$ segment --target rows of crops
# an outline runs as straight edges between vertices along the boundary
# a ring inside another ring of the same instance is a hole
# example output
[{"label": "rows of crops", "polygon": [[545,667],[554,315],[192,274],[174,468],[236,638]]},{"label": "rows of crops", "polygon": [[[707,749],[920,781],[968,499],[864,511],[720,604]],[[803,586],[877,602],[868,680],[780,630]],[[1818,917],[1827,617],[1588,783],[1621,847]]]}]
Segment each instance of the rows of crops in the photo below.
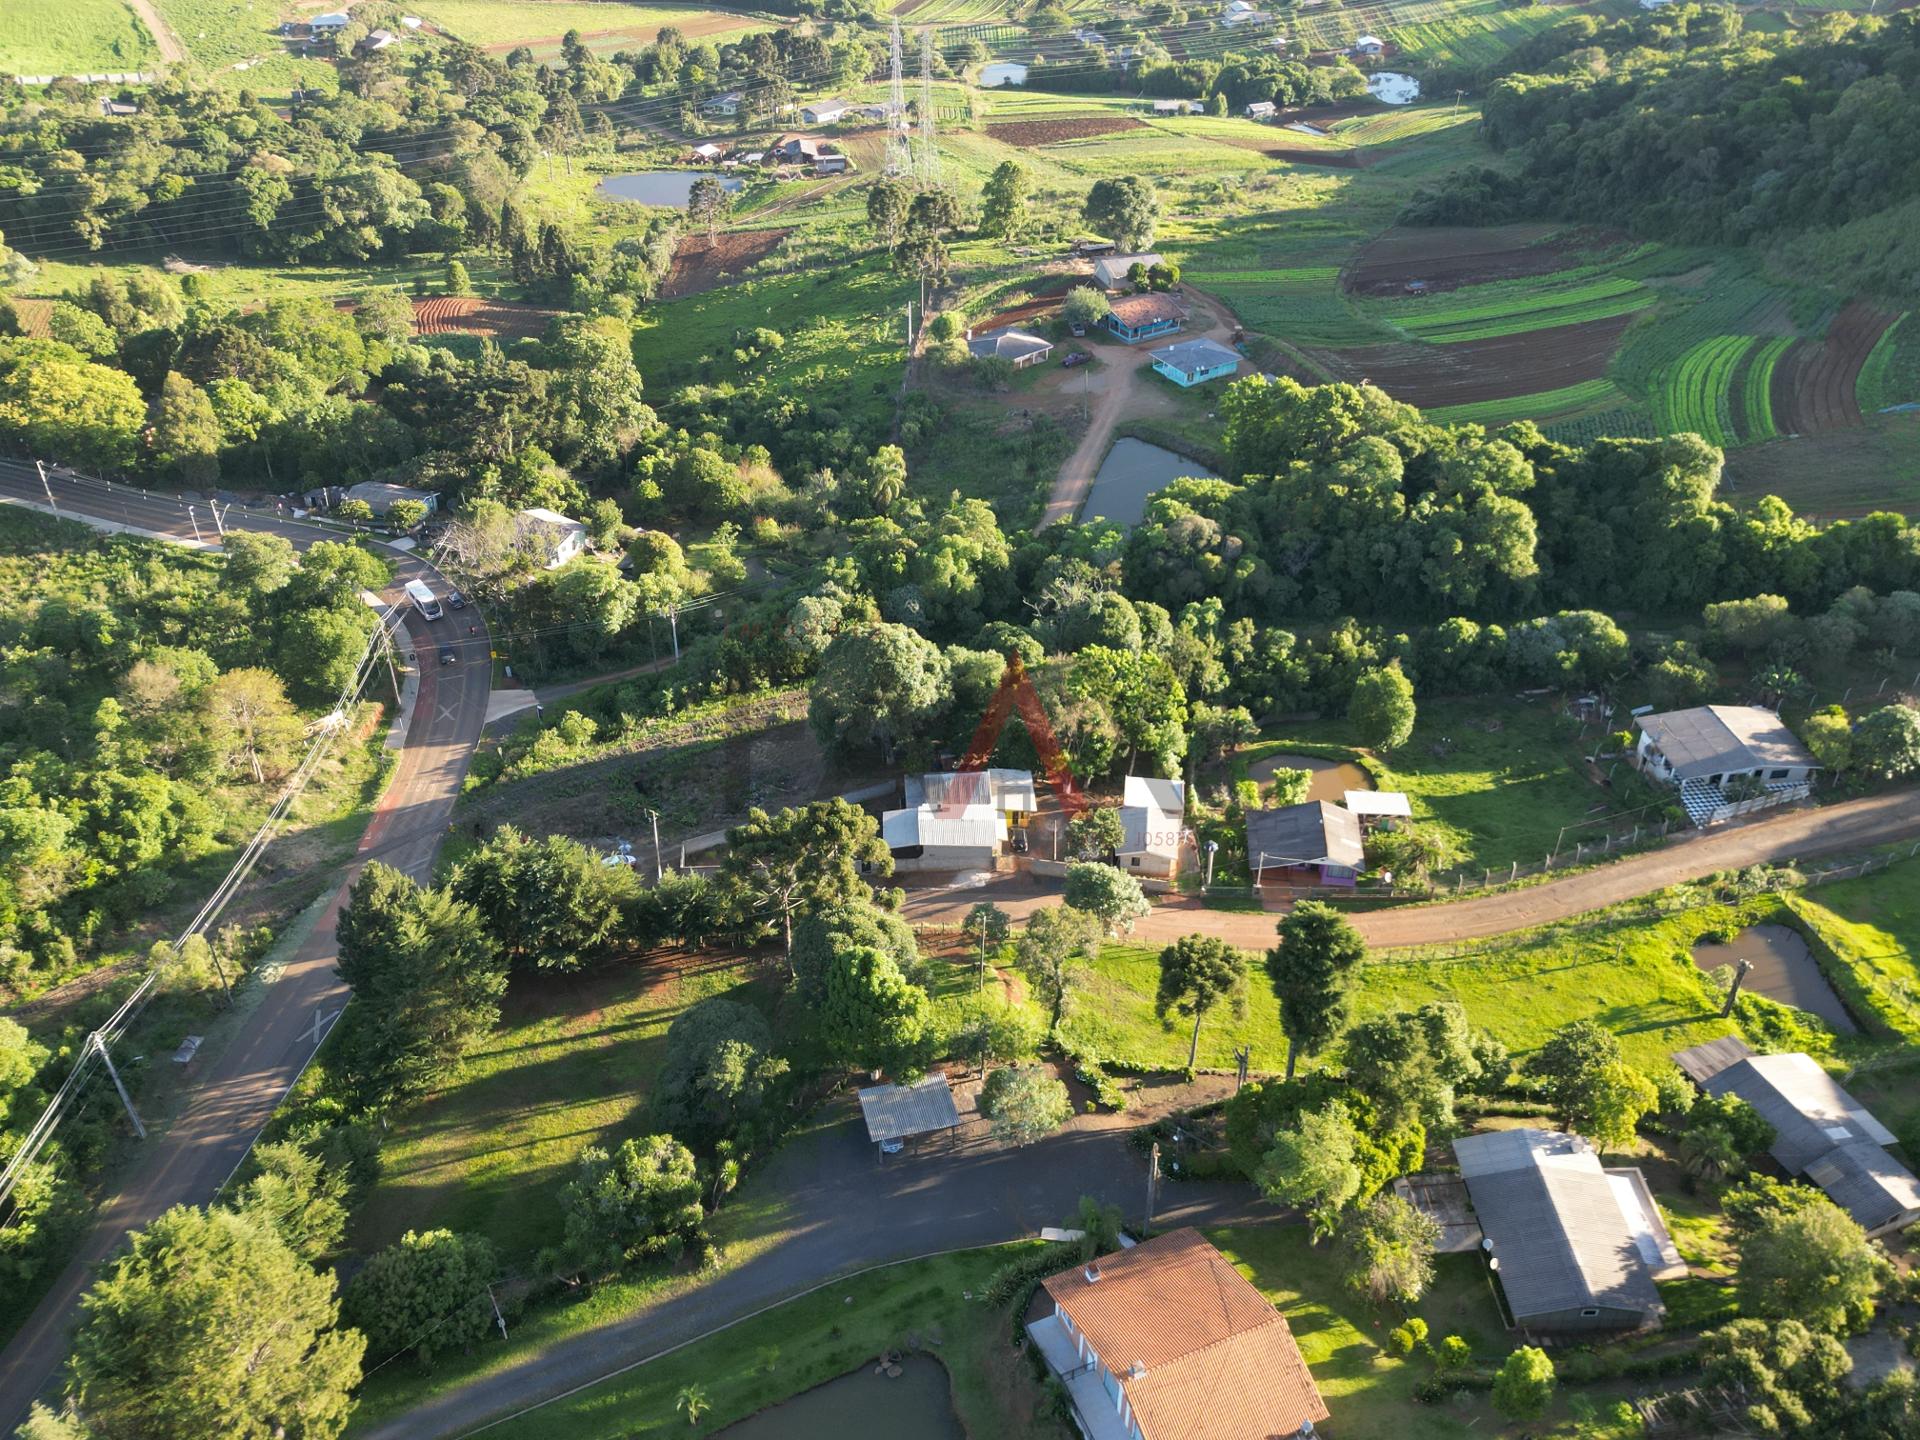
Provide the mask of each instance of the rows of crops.
[{"label": "rows of crops", "polygon": [[[1661,283],[1658,291],[1667,302],[1656,322],[1637,325],[1630,331],[1611,372],[1627,391],[1652,397],[1658,373],[1670,371],[1684,355],[1707,339],[1725,335],[1779,333],[1784,326],[1772,323],[1788,297],[1784,288],[1757,275],[1745,262],[1724,258],[1699,271],[1697,280],[1683,281],[1679,276]],[[1630,268],[1655,274],[1663,263],[1678,263],[1679,258],[1655,247]]]},{"label": "rows of crops", "polygon": [[1735,374],[1760,337],[1749,335],[1720,335],[1701,341],[1686,352],[1672,367],[1659,373],[1650,397],[1662,433],[1692,432],[1721,447],[1735,443],[1736,436],[1730,413],[1730,394]]},{"label": "rows of crops", "polygon": [[1601,438],[1651,437],[1657,434],[1652,415],[1644,405],[1634,403],[1608,410],[1540,424],[1543,434],[1555,442],[1571,446],[1583,446]]},{"label": "rows of crops", "polygon": [[1920,324],[1911,312],[1898,319],[1883,333],[1864,363],[1856,382],[1856,395],[1863,413],[1871,414],[1895,405],[1920,402]]},{"label": "rows of crops", "polygon": [[1480,298],[1496,287],[1472,286],[1437,302],[1431,309],[1415,309],[1398,303],[1392,322],[1415,337],[1435,343],[1488,339],[1510,334],[1608,318],[1636,311],[1656,302],[1655,294],[1633,281],[1614,276],[1600,276],[1575,285],[1542,287],[1540,282],[1501,285],[1498,298]]},{"label": "rows of crops", "polygon": [[1793,343],[1793,337],[1774,337],[1754,351],[1741,379],[1742,395],[1740,431],[1743,439],[1751,444],[1778,437],[1771,405],[1772,379],[1777,362]]},{"label": "rows of crops", "polygon": [[1201,264],[1189,264],[1186,275],[1195,284],[1218,295],[1247,326],[1300,344],[1332,346],[1362,345],[1392,338],[1354,313],[1339,294],[1337,266],[1313,266],[1265,270],[1209,271]]},{"label": "rows of crops", "polygon": [[1543,420],[1553,417],[1617,409],[1628,399],[1607,379],[1594,379],[1559,389],[1428,410],[1427,418],[1446,423],[1474,423],[1492,427],[1523,419]]},{"label": "rows of crops", "polygon": [[1562,19],[1565,12],[1541,6],[1483,14],[1460,14],[1422,23],[1389,25],[1384,36],[1410,56],[1428,63],[1469,68],[1489,67],[1498,63],[1522,40]]}]

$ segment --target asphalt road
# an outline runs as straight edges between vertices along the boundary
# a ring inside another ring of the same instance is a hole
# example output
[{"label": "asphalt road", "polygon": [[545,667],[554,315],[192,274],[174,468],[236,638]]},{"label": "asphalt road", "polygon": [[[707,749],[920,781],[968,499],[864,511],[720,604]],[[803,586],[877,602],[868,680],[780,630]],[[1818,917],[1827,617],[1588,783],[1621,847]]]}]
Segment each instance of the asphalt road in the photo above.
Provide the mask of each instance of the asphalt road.
[{"label": "asphalt road", "polygon": [[[77,1300],[100,1262],[114,1253],[129,1230],[142,1227],[174,1204],[205,1204],[229,1177],[312,1052],[315,1015],[337,1014],[349,993],[335,972],[335,922],[347,889],[368,859],[377,859],[425,879],[444,833],[484,721],[491,678],[486,622],[471,607],[429,624],[409,607],[405,635],[422,660],[417,701],[393,775],[334,898],[295,957],[269,985],[246,1029],[219,1056],[206,1056],[198,1088],[165,1134],[156,1134],[118,1193],[102,1198],[94,1228],[34,1314],[0,1356],[0,1434],[11,1434],[31,1404],[59,1376]],[[67,517],[135,528],[191,543],[217,538],[207,507],[167,496],[54,477],[54,500]],[[287,519],[272,511],[242,511],[221,511],[226,527],[279,533],[301,548],[340,532]],[[0,502],[47,503],[35,469],[0,460]],[[448,582],[423,558],[392,550],[397,576],[386,598],[399,599],[406,579],[426,579],[443,593]],[[434,663],[441,643],[453,643],[460,658],[451,666]]]}]

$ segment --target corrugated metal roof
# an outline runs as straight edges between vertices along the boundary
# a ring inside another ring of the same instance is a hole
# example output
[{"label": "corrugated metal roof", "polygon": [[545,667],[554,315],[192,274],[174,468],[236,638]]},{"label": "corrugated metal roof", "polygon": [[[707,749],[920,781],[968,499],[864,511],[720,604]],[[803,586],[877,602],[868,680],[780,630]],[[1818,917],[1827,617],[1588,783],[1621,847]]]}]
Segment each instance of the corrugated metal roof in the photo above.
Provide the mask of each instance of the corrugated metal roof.
[{"label": "corrugated metal roof", "polygon": [[911,1085],[888,1084],[860,1089],[858,1094],[870,1138],[877,1143],[956,1127],[961,1123],[945,1072],[936,1072]]},{"label": "corrugated metal roof", "polygon": [[1281,808],[1245,812],[1249,863],[1268,866],[1329,864],[1358,869],[1363,864],[1364,853],[1358,819],[1352,812],[1320,800]]},{"label": "corrugated metal roof", "polygon": [[1820,768],[1818,763],[1774,712],[1758,707],[1714,705],[1640,717],[1640,725],[1680,778],[1698,778],[1712,774],[1766,768]]},{"label": "corrugated metal roof", "polygon": [[1367,790],[1346,790],[1343,795],[1343,803],[1348,810],[1357,815],[1396,818],[1411,818],[1410,800],[1405,793]]}]

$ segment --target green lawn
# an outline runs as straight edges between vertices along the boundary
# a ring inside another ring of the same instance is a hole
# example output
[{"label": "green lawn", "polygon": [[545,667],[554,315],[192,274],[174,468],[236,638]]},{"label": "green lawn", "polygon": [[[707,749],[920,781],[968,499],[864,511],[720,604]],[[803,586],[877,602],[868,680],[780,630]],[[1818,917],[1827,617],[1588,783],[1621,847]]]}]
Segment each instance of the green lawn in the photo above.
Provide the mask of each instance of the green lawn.
[{"label": "green lawn", "polygon": [[[1433,1363],[1422,1355],[1403,1360],[1390,1357],[1384,1347],[1385,1335],[1402,1317],[1397,1309],[1379,1309],[1349,1294],[1332,1245],[1311,1246],[1302,1226],[1262,1226],[1218,1229],[1208,1236],[1263,1292],[1286,1317],[1329,1410],[1328,1433],[1382,1440],[1461,1440],[1499,1430],[1501,1422],[1484,1396],[1440,1406],[1422,1405],[1412,1397],[1416,1386],[1433,1372]],[[1427,1321],[1432,1343],[1456,1333],[1470,1341],[1477,1361],[1496,1364],[1510,1348],[1480,1260],[1470,1254],[1439,1257],[1435,1285],[1413,1311]]]},{"label": "green lawn", "polygon": [[[989,1278],[1003,1265],[1036,1247],[1033,1241],[906,1263],[827,1286],[646,1365],[500,1426],[492,1433],[521,1440],[634,1440],[643,1436],[712,1435],[730,1423],[828,1380],[869,1365],[881,1351],[905,1347],[916,1336],[950,1373],[954,1403],[970,1434],[1020,1440],[1064,1440],[1069,1432],[1047,1416],[1042,1391],[1009,1343],[1009,1314],[979,1298]],[[696,1430],[675,1409],[681,1387],[698,1383],[711,1407]],[[355,1418],[360,1425],[392,1411],[392,1406],[375,1404]]]},{"label": "green lawn", "polygon": [[716,993],[754,1001],[760,993],[736,960],[704,957],[680,971],[661,961],[618,966],[575,977],[515,977],[500,1023],[447,1088],[398,1113],[382,1153],[382,1175],[355,1215],[352,1244],[363,1253],[387,1245],[409,1229],[449,1228],[488,1235],[510,1267],[518,1267],[554,1238],[558,1191],[583,1147],[612,1144],[640,1130],[650,1087],[663,1061],[666,1027],[691,1004]]},{"label": "green lawn", "polygon": [[0,74],[67,74],[133,71],[148,68],[161,58],[152,37],[122,0],[7,0],[0,8]]},{"label": "green lawn", "polygon": [[437,0],[419,11],[421,16],[450,34],[477,46],[507,45],[558,37],[573,29],[585,36],[616,33],[631,43],[650,43],[662,26],[679,26],[698,37],[765,26],[743,14],[731,14],[696,5],[638,5],[622,3],[580,3],[568,0]]},{"label": "green lawn", "polygon": [[330,91],[338,90],[337,72],[329,59],[291,54],[275,33],[281,20],[294,12],[277,0],[155,0],[156,5],[195,62],[221,83],[245,87],[270,100],[279,100],[296,86]]},{"label": "green lawn", "polygon": [[1789,907],[1859,987],[1859,998],[1894,1031],[1920,1038],[1920,902],[1920,863],[1910,861],[1859,879],[1822,886],[1790,897]]},{"label": "green lawn", "polygon": [[[1565,847],[1603,835],[1606,817],[1641,803],[1638,778],[1627,771],[1616,775],[1613,792],[1588,779],[1578,725],[1560,715],[1549,697],[1527,702],[1487,696],[1470,700],[1422,701],[1410,742],[1385,758],[1369,762],[1378,789],[1406,791],[1417,819],[1437,824],[1450,834],[1465,867],[1505,871],[1513,861],[1538,866],[1568,825]],[[1237,755],[1235,769],[1303,742],[1322,745],[1351,744],[1351,730],[1342,720],[1328,720],[1273,732]],[[1591,728],[1584,743],[1589,750],[1597,739]]]}]

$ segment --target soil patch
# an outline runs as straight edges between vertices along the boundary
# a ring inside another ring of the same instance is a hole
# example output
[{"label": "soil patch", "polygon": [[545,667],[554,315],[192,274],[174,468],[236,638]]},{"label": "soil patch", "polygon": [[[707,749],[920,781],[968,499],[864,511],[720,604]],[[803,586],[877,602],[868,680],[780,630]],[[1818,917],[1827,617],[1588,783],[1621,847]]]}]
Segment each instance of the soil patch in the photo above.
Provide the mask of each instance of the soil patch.
[{"label": "soil patch", "polygon": [[988,125],[985,130],[989,138],[1022,148],[1035,148],[1063,142],[1146,128],[1144,122],[1134,117],[1116,116],[1087,116],[1044,120],[1008,122]]},{"label": "soil patch", "polygon": [[431,297],[414,300],[416,333],[423,336],[450,333],[479,334],[499,339],[538,338],[558,311],[536,306],[472,297]]},{"label": "soil patch", "polygon": [[1775,367],[1772,385],[1772,404],[1779,428],[1785,433],[1808,434],[1859,427],[1863,421],[1856,394],[1856,381],[1866,358],[1896,316],[1861,301],[1853,301],[1835,317],[1823,341],[1799,341],[1789,348]]},{"label": "soil patch", "polygon": [[1563,388],[1603,377],[1622,335],[1635,317],[1624,315],[1579,324],[1528,331],[1493,338],[1442,345],[1403,344],[1310,352],[1340,380],[1375,383],[1397,399],[1424,408],[1462,405]]},{"label": "soil patch", "polygon": [[53,301],[41,299],[14,299],[12,304],[22,330],[26,336],[38,339],[51,339],[50,323]]},{"label": "soil patch", "polygon": [[1542,224],[1490,227],[1414,227],[1390,229],[1361,250],[1342,278],[1348,294],[1401,295],[1410,281],[1422,281],[1431,293],[1488,281],[1546,274],[1567,268],[1571,251],[1601,248],[1617,238],[1609,232],[1588,232],[1553,243],[1543,243],[1556,227]]},{"label": "soil patch", "polygon": [[1727,455],[1726,476],[1737,500],[1777,494],[1802,516],[1824,520],[1856,517],[1884,509],[1920,516],[1920,412],[1869,417],[1858,427],[1742,448]]},{"label": "soil patch", "polygon": [[705,292],[717,288],[729,277],[742,273],[774,251],[791,229],[774,229],[722,234],[712,241],[696,236],[685,237],[676,251],[671,268],[660,292],[662,299],[672,299]]}]

